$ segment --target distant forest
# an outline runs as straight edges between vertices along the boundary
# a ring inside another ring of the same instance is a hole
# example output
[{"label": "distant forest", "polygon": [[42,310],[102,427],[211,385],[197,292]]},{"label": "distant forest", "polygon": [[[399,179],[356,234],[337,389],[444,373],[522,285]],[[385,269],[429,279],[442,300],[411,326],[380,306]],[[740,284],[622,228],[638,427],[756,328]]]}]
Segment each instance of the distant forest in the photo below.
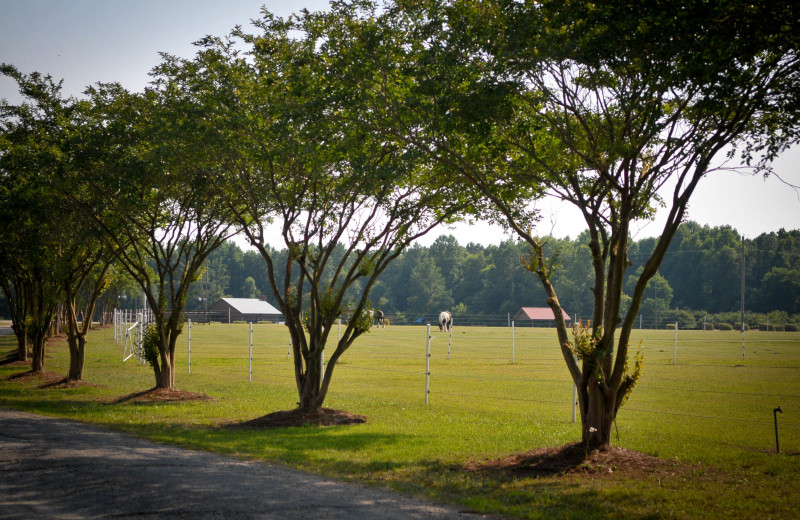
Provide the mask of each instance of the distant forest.
[{"label": "distant forest", "polygon": [[[420,317],[433,320],[440,310],[451,310],[462,324],[504,324],[522,307],[545,307],[545,296],[535,276],[524,268],[521,258],[530,252],[524,243],[509,239],[498,245],[459,244],[453,236],[441,236],[429,247],[415,245],[403,252],[380,277],[372,292],[373,305],[393,317],[393,323],[409,323]],[[681,328],[702,328],[704,320],[710,325],[738,324],[740,318],[742,267],[742,244],[740,235],[729,226],[710,227],[687,221],[681,228],[673,241],[657,276],[650,282],[638,322],[645,328],[662,328],[678,321]],[[749,327],[777,326],[800,323],[800,230],[782,230],[744,241],[746,321]],[[273,303],[264,262],[256,251],[245,251],[229,241],[210,255],[205,275],[193,285],[186,310],[200,310],[224,297],[264,297]],[[549,255],[559,263],[558,273],[553,279],[563,307],[574,318],[588,320],[591,310],[591,267],[586,235],[575,238],[551,239],[548,244]],[[654,237],[633,242],[629,256],[632,264],[627,273],[635,274],[654,246]],[[634,289],[632,280],[627,290]]]}]

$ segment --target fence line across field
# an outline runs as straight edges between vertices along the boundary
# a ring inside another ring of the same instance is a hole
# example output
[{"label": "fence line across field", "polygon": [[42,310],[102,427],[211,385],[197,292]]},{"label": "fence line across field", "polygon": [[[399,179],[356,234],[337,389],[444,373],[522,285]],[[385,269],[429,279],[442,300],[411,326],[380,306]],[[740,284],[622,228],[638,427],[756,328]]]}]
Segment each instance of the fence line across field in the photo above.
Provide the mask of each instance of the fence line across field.
[{"label": "fence line across field", "polygon": [[[463,347],[457,344],[456,353],[457,357],[468,351],[492,352],[497,355],[485,356],[470,355],[470,359],[477,360],[502,360],[502,346],[494,345],[487,345]],[[524,359],[529,364],[545,366],[558,366],[563,364],[562,356],[530,356]],[[517,351],[518,339],[514,327],[508,339],[508,359],[512,365],[517,363],[518,358]],[[414,354],[404,355],[381,355],[373,356],[373,359],[379,359],[385,361],[397,360],[406,361],[414,359]],[[674,335],[671,364],[678,364],[679,331],[676,327]],[[747,365],[752,368],[776,368],[795,369],[800,367],[773,365]],[[717,364],[701,363],[682,363],[687,366],[700,367],[707,367],[720,366]],[[452,358],[452,336],[448,335],[448,359]],[[191,332],[187,344],[187,357],[191,357]],[[291,351],[291,344],[287,333],[285,342],[280,342],[289,346],[288,355]],[[426,333],[426,342],[432,340],[432,347],[436,337]],[[526,339],[535,341],[549,339],[542,336],[538,336]],[[221,347],[232,351],[236,351],[236,345]],[[431,358],[435,359],[439,356],[434,353],[432,348]],[[247,343],[249,349],[253,341],[251,336]],[[655,345],[646,350],[656,350]],[[765,341],[761,340],[761,344],[767,343],[772,340]],[[191,331],[191,323],[186,328]],[[322,362],[324,367],[324,358]]]},{"label": "fence line across field", "polygon": [[[513,324],[505,334],[501,333],[480,344],[469,339],[469,328],[462,327],[459,334],[432,334],[429,325],[420,328],[419,354],[414,354],[413,344],[401,352],[372,350],[369,356],[352,362],[346,356],[339,370],[343,381],[354,387],[391,389],[392,394],[414,399],[414,380],[424,387],[426,405],[436,400],[436,396],[514,402],[520,401],[553,405],[571,405],[571,421],[577,422],[577,390],[569,377],[563,379],[540,376],[564,365],[563,357],[553,354],[557,349],[540,350],[541,342],[553,339],[527,327],[525,335]],[[248,349],[247,376],[250,383],[256,375],[259,381],[281,381],[285,384],[294,380],[293,364],[283,359],[282,350],[290,342],[288,332],[275,334],[276,329],[270,330],[266,338],[250,323],[247,328],[230,329],[240,338],[235,343],[215,346],[215,356],[225,361],[224,366],[237,375],[245,370],[245,365],[230,362],[244,357],[245,343]],[[742,392],[703,388],[693,389],[654,383],[649,391],[689,393],[709,396],[708,402],[695,400],[697,413],[679,410],[667,411],[651,407],[652,396],[637,399],[637,404],[623,408],[624,413],[679,417],[771,426],[772,421],[713,414],[715,399],[723,399],[727,396],[746,400],[745,407],[759,408],[774,399],[775,405],[798,400],[800,396],[789,392]],[[646,343],[647,356],[657,355],[656,364],[689,368],[746,366],[747,370],[777,368],[800,371],[800,366],[781,366],[757,364],[733,365],[741,360],[733,348],[716,344],[708,346],[703,338],[703,352],[710,347],[713,359],[720,359],[721,363],[691,363],[692,349],[685,349],[682,362],[679,351],[682,336],[696,342],[703,331],[685,331],[676,324],[671,338],[664,334],[642,338]],[[114,314],[114,337],[122,346],[125,360],[134,354],[143,362],[142,333],[153,315],[142,311],[122,310]],[[194,320],[187,320],[187,372],[192,375],[192,364],[205,370],[216,365],[204,363],[203,345],[193,345]],[[800,340],[769,336],[752,342],[759,351],[792,352]],[[501,392],[454,392],[450,389],[458,386],[447,382],[455,380],[472,380],[480,383],[472,387],[490,390],[506,389],[507,395]],[[529,382],[553,387],[535,396],[524,396],[512,389]],[[800,427],[798,412],[787,407],[786,421],[781,422],[781,428]],[[368,374],[381,373],[380,382],[373,383]],[[708,338],[714,342],[731,341],[721,338]],[[511,372],[498,374],[506,365]],[[446,354],[442,341],[445,337],[448,343]],[[198,358],[192,360],[193,346]],[[322,355],[321,363],[324,371],[325,361]],[[421,335],[426,334],[424,346]],[[370,339],[369,334],[359,341]],[[770,359],[762,357],[760,363]]]},{"label": "fence line across field", "polygon": [[[126,360],[135,355],[143,361],[143,350],[142,343],[145,327],[152,322],[152,312],[140,309],[136,310],[124,309],[115,311],[113,317],[114,339],[123,346],[123,358]],[[475,346],[467,345],[457,345],[457,356],[471,350],[479,350],[482,356],[470,356],[474,359],[491,360],[502,360],[503,354],[502,338],[495,338],[495,344]],[[511,365],[518,361],[517,351],[518,337],[516,324],[512,322],[507,350]],[[560,356],[537,356],[527,358],[526,362],[535,362],[542,365],[557,366],[564,362]],[[762,339],[758,338],[754,341],[758,348],[764,348],[764,344],[775,348],[782,343],[791,344],[794,340],[779,338]],[[671,364],[675,365],[679,364],[678,350],[680,345],[679,324],[675,322]],[[187,322],[187,344],[188,372],[191,373],[191,331],[193,322],[190,318]],[[657,349],[659,344],[665,343],[663,338],[646,338],[642,340],[649,342],[645,350],[652,351]],[[454,344],[452,331],[448,331],[447,360],[452,357]],[[529,343],[552,339],[539,334],[525,338]],[[380,355],[375,357],[388,361],[394,359],[409,359],[410,356]],[[716,366],[715,364],[682,362],[690,366]],[[291,343],[287,335],[286,341],[287,347],[287,359],[291,352]],[[795,368],[770,365],[763,368]],[[708,339],[712,341],[726,341],[723,339]],[[431,357],[435,358],[437,354],[432,353]],[[428,335],[430,339],[435,340],[433,336]],[[340,338],[340,330],[336,331]],[[729,351],[731,347],[723,347]],[[324,368],[324,358],[322,362]]]},{"label": "fence line across field", "polygon": [[[425,403],[429,404],[431,395],[462,395],[462,397],[511,401],[527,401],[554,404],[571,402],[571,418],[573,423],[577,421],[577,388],[571,383],[572,395],[562,400],[534,399],[497,395],[471,394],[467,396],[446,391],[432,390],[431,382],[440,379],[444,381],[448,378],[469,378],[477,380],[513,382],[525,383],[528,379],[469,374],[437,374],[431,370],[431,360],[436,358],[431,353],[431,341],[430,326],[426,324],[425,331],[426,336],[425,369]],[[345,366],[344,370],[350,373],[365,370],[372,372],[380,371],[389,374],[394,373],[403,378],[420,372],[407,370],[401,370],[384,367],[353,367]],[[252,382],[253,372],[253,326],[249,323],[248,358],[248,381]],[[512,365],[516,363],[516,329],[512,324],[510,361]],[[673,341],[672,365],[677,365],[677,349],[679,341],[678,329],[676,325]],[[757,423],[746,419],[730,418],[695,414],[699,418],[704,418],[724,421],[729,420],[734,422],[743,421]],[[764,397],[800,398],[796,396],[781,394],[759,394]],[[626,410],[636,413],[659,413],[659,412],[630,407]],[[534,379],[537,384],[545,383],[564,384],[559,380]],[[451,358],[451,349],[453,345],[452,334],[449,332],[447,360]],[[706,392],[721,395],[743,395],[735,392],[708,391]],[[406,356],[393,358],[409,361],[414,356]],[[678,412],[664,412],[671,415],[682,416]],[[393,386],[399,390],[407,389],[406,386]],[[385,379],[380,387],[387,388]],[[324,371],[324,355],[321,360]],[[542,336],[534,339],[548,339]],[[786,427],[793,423],[785,423]]]}]

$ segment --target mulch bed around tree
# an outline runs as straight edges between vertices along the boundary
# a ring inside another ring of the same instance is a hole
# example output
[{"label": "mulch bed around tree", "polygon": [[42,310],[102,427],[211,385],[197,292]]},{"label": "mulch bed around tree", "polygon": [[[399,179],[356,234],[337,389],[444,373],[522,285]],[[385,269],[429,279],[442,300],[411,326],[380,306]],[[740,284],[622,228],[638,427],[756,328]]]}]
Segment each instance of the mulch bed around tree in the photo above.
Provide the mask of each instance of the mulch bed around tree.
[{"label": "mulch bed around tree", "polygon": [[364,415],[357,415],[346,411],[322,408],[317,410],[307,411],[298,409],[286,411],[277,411],[255,419],[239,423],[234,423],[226,426],[236,428],[265,429],[306,426],[317,426],[349,425],[365,423],[367,419]]},{"label": "mulch bed around tree", "polygon": [[80,380],[72,380],[62,376],[61,380],[56,381],[45,384],[39,387],[40,389],[49,388],[75,388],[84,387],[107,388],[106,386],[92,383],[86,381]]},{"label": "mulch bed around tree", "polygon": [[[80,380],[70,380],[61,373],[47,372],[35,372],[29,371],[11,375],[6,379],[9,381],[35,381],[40,383],[36,388],[42,389],[58,387],[59,388],[76,388],[84,386],[99,387],[103,387],[103,385],[99,385]],[[30,366],[30,361],[20,361],[15,363],[11,366]]]},{"label": "mulch bed around tree", "polygon": [[174,389],[160,388],[151,389],[134,393],[121,397],[113,402],[113,404],[130,403],[172,402],[199,401],[212,401],[216,399],[203,393],[198,393]]},{"label": "mulch bed around tree", "polygon": [[613,476],[617,474],[632,477],[666,473],[670,474],[679,473],[698,469],[674,461],[666,460],[623,448],[610,446],[587,452],[585,445],[581,443],[572,443],[557,447],[547,447],[513,455],[502,459],[468,463],[464,468],[469,471],[486,472],[503,472],[519,477],[545,477],[573,475]]},{"label": "mulch bed around tree", "polygon": [[[39,387],[42,388],[59,383],[65,379],[64,375],[60,373],[46,372],[35,372],[28,370],[28,371],[12,375],[7,378],[8,381],[28,381],[35,380],[40,382],[43,384]],[[25,362],[16,362],[23,366],[30,367],[30,361]]]}]

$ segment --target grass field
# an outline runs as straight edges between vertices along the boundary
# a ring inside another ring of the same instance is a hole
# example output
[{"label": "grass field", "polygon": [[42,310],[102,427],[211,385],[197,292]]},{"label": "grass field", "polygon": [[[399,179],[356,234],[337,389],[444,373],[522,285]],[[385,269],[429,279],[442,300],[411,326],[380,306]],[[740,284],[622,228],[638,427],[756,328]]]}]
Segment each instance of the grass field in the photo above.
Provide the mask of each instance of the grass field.
[{"label": "grass field", "polygon": [[[715,331],[679,331],[676,350],[674,331],[641,331],[633,340],[643,340],[644,366],[643,378],[618,416],[614,444],[677,463],[675,472],[586,472],[535,478],[499,472],[465,471],[464,466],[542,447],[563,445],[580,439],[580,426],[572,420],[573,389],[552,329],[516,328],[513,339],[511,328],[455,328],[448,358],[448,336],[435,330],[431,344],[429,404],[425,404],[426,332],[424,326],[375,329],[358,341],[336,366],[333,383],[325,406],[368,416],[366,425],[319,428],[293,428],[266,431],[231,429],[224,425],[295,407],[296,397],[287,329],[279,325],[253,325],[252,382],[248,354],[249,325],[194,325],[192,329],[191,374],[187,365],[187,328],[178,353],[177,388],[209,394],[213,401],[111,405],[115,398],[154,386],[152,371],[130,360],[122,363],[122,348],[113,342],[111,329],[93,331],[89,339],[85,379],[96,386],[41,388],[41,381],[7,378],[24,370],[24,366],[0,365],[0,405],[99,424],[163,442],[291,465],[346,480],[384,486],[481,511],[526,518],[796,518],[800,507],[800,333],[748,332],[743,360],[739,333]],[[50,345],[47,371],[67,373],[68,354],[62,339]],[[781,454],[776,454],[773,409],[780,405],[784,413],[778,415]],[[0,337],[2,352],[13,349],[12,337]]]}]

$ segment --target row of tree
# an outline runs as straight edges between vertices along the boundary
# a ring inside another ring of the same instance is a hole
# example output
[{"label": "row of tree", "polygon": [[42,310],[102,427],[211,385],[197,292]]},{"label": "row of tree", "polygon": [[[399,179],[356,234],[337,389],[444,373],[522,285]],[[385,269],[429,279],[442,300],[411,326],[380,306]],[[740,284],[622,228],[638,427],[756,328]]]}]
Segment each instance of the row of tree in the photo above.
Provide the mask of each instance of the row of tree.
[{"label": "row of tree", "polygon": [[[680,227],[695,186],[727,150],[761,170],[799,137],[800,30],[793,2],[689,2],[668,0],[615,3],[496,0],[427,0],[333,1],[329,10],[280,19],[265,11],[252,34],[236,28],[228,37],[205,37],[190,60],[166,55],[152,72],[153,84],[142,93],[130,93],[116,83],[90,86],[84,99],[62,98],[58,81],[3,65],[2,72],[17,81],[26,103],[0,106],[1,241],[3,289],[9,299],[15,330],[33,343],[34,370],[44,366],[42,334],[58,305],[80,291],[94,300],[111,264],[126,272],[144,294],[155,320],[149,357],[158,387],[174,386],[175,345],[192,285],[203,277],[206,259],[233,234],[242,232],[264,262],[269,288],[291,334],[300,409],[321,408],[340,357],[368,327],[372,291],[380,301],[379,284],[400,255],[423,254],[409,245],[436,226],[463,218],[482,218],[502,223],[527,246],[522,265],[535,275],[552,311],[564,360],[578,390],[584,442],[607,445],[616,413],[639,378],[639,362],[629,363],[629,338],[649,287]],[[551,242],[533,235],[537,199],[550,195],[576,205],[586,220],[584,277],[558,280],[560,255]],[[570,331],[562,317],[560,290],[590,280],[589,324]],[[664,227],[644,255],[633,257],[631,222],[649,219],[659,204],[668,207]],[[495,270],[518,268],[520,250],[496,254]],[[449,267],[420,259],[415,276],[420,279]],[[338,341],[328,338],[334,322],[342,313],[352,316]],[[266,242],[268,224],[278,224],[284,244],[279,250]],[[391,296],[412,306],[434,305],[421,293],[400,295]],[[319,361],[326,346],[332,347],[324,375]],[[529,279],[502,291],[523,294]],[[502,307],[501,295],[483,292],[484,299]]]},{"label": "row of tree", "polygon": [[[728,226],[710,227],[687,221],[679,230],[665,256],[658,274],[649,283],[639,312],[649,328],[674,321],[678,315],[684,328],[702,328],[704,315],[738,312],[741,304],[742,260],[744,256],[745,304],[750,327],[770,322],[775,325],[797,322],[800,312],[800,230],[766,233],[743,243],[737,232]],[[546,295],[536,279],[520,261],[531,249],[523,242],[509,239],[493,247],[472,243],[461,246],[453,236],[443,235],[426,248],[416,244],[404,251],[378,278],[372,291],[373,306],[393,315],[401,314],[410,319],[437,314],[441,310],[452,310],[457,316],[512,316],[522,306],[545,306]],[[270,297],[266,267],[257,251],[241,249],[231,240],[209,255],[203,277],[190,290],[186,310],[200,310],[224,297]],[[590,317],[592,308],[591,273],[586,267],[590,256],[587,245],[588,238],[585,233],[575,238],[550,238],[547,247],[550,255],[558,258],[559,267],[553,272],[553,282],[559,287],[560,299],[571,316]],[[637,261],[651,254],[654,238],[632,241],[629,256],[633,264],[626,277],[625,296],[629,298],[640,266]],[[130,306],[135,306],[135,293],[130,295]],[[277,259],[288,254],[284,251],[274,253]],[[350,290],[357,293],[361,290],[356,286]],[[675,313],[679,308],[691,312]]]}]

